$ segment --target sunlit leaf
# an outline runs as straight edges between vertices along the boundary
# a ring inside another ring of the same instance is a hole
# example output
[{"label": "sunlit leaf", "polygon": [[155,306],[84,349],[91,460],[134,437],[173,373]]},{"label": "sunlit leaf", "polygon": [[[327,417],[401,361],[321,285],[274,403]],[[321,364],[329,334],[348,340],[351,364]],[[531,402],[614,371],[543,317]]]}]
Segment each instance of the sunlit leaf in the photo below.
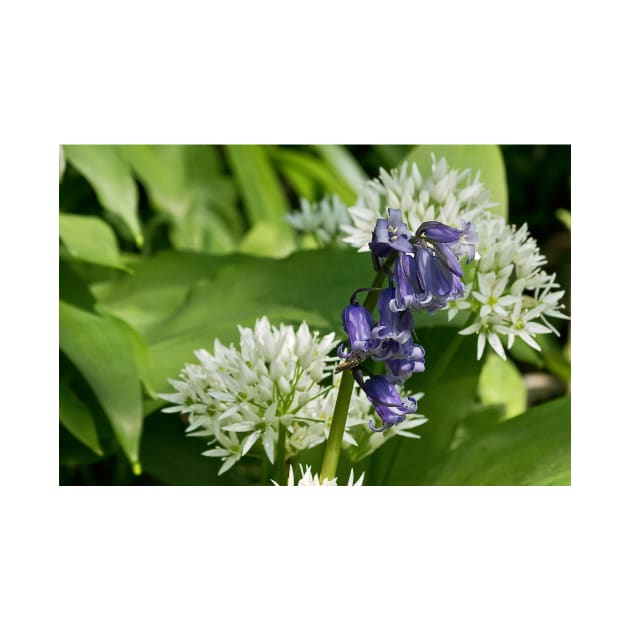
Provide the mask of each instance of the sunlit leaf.
[{"label": "sunlit leaf", "polygon": [[562,398],[534,407],[523,414],[469,440],[450,453],[430,481],[437,485],[570,485],[570,398]]},{"label": "sunlit leaf", "polygon": [[509,359],[504,360],[492,353],[487,355],[479,379],[479,394],[481,402],[486,405],[502,405],[504,409],[502,418],[510,418],[524,412],[526,407],[527,397],[527,390],[521,374],[516,367]]},{"label": "sunlit leaf", "polygon": [[265,148],[257,145],[227,145],[226,152],[229,163],[238,182],[245,204],[245,209],[251,225],[255,225],[258,221],[271,221],[282,222],[289,209],[288,204],[278,180],[271,165]]},{"label": "sunlit leaf", "polygon": [[368,178],[366,174],[347,148],[341,145],[315,145],[315,149],[322,157],[331,169],[339,176],[358,194],[362,189]]},{"label": "sunlit leaf", "polygon": [[60,346],[65,354],[79,370],[94,392],[111,423],[114,432],[126,455],[132,463],[137,463],[139,443],[142,426],[142,400],[139,376],[134,351],[127,333],[120,323],[109,317],[98,316],[60,301]]},{"label": "sunlit leaf", "polygon": [[60,237],[65,245],[69,254],[74,258],[95,264],[121,269],[126,269],[120,257],[120,253],[114,232],[108,224],[97,217],[66,214],[60,213],[59,222]]},{"label": "sunlit leaf", "polygon": [[343,203],[351,204],[356,201],[357,195],[354,189],[346,181],[343,177],[333,172],[324,161],[314,156],[307,153],[284,148],[277,148],[272,151],[271,155],[275,163],[280,167],[284,165],[289,166],[300,171],[305,175],[320,183],[326,194],[337,194]]},{"label": "sunlit leaf", "polygon": [[137,245],[141,247],[143,240],[138,215],[138,191],[129,166],[118,152],[115,146],[109,145],[64,145],[64,151],[66,158],[88,181],[94,190],[99,201],[103,207],[121,219],[135,240]]}]

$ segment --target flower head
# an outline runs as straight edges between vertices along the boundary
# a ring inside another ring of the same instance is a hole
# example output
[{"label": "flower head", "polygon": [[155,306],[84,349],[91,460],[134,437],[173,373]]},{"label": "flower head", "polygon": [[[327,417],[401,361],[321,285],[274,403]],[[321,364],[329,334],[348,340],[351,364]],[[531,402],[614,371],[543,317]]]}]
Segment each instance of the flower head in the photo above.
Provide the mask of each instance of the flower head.
[{"label": "flower head", "polygon": [[[337,478],[333,478],[332,480],[325,478],[320,481],[318,474],[313,475],[310,465],[305,467],[300,464],[300,470],[301,478],[296,485],[295,480],[293,467],[289,467],[289,470],[287,486],[337,486]],[[364,472],[354,483],[354,470],[351,469],[347,486],[362,486],[365,474]],[[279,484],[272,480],[273,485],[279,486]]]},{"label": "flower head", "polygon": [[280,424],[286,425],[288,433],[296,429],[295,416],[317,396],[327,392],[321,381],[331,370],[329,353],[337,342],[333,333],[321,337],[304,323],[296,330],[288,325],[272,326],[267,317],[257,320],[253,329],[240,327],[240,348],[228,347],[215,340],[213,355],[205,350],[197,350],[195,354],[199,364],[187,364],[180,373],[179,379],[168,380],[176,391],[159,395],[173,405],[163,410],[168,413],[184,413],[187,417],[189,434],[208,438],[212,448],[203,453],[208,456],[222,458],[221,474],[252,449],[259,449],[273,463]]},{"label": "flower head", "polygon": [[320,202],[310,202],[304,198],[300,198],[300,209],[296,211],[286,215],[286,219],[296,231],[314,235],[322,244],[327,245],[331,243],[341,245],[341,239],[340,226],[349,222],[349,218],[346,206],[341,201],[337,195],[325,196]]}]

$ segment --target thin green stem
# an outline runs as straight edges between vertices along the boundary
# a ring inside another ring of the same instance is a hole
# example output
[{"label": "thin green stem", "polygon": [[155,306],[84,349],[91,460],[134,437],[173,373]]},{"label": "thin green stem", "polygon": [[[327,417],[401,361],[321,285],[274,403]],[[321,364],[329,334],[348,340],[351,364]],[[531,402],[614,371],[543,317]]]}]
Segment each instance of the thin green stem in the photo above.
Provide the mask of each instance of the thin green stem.
[{"label": "thin green stem", "polygon": [[[352,373],[347,369],[342,376],[333,414],[330,433],[327,440],[320,475],[320,480],[335,478],[341,450],[346,421],[354,384]],[[387,275],[385,270],[395,261],[397,253],[390,256],[384,264],[382,269],[376,274],[370,288],[380,288],[383,284]],[[377,304],[379,292],[368,292],[363,305],[370,313]]]},{"label": "thin green stem", "polygon": [[354,383],[351,371],[345,371],[342,376],[338,394],[333,414],[330,433],[327,441],[322,465],[320,475],[320,480],[331,479],[335,477],[341,449],[344,431]]},{"label": "thin green stem", "polygon": [[280,485],[286,485],[285,452],[286,429],[283,423],[280,421],[278,429],[278,438],[275,456],[275,466],[274,481]]}]

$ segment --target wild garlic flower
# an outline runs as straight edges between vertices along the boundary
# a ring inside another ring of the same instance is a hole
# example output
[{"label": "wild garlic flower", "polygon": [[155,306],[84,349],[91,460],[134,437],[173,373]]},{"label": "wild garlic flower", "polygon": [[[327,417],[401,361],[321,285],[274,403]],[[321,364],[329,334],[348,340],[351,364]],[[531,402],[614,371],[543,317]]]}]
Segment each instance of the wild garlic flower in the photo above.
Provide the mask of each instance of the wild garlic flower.
[{"label": "wild garlic flower", "polygon": [[[324,442],[329,435],[337,389],[331,387],[331,363],[337,359],[328,356],[339,343],[333,332],[322,337],[304,322],[296,329],[288,325],[272,326],[266,317],[257,320],[253,329],[239,326],[240,338],[239,348],[224,345],[215,339],[213,353],[202,349],[195,352],[198,363],[185,365],[177,379],[168,379],[175,391],[159,395],[172,405],[162,410],[167,413],[179,413],[187,416],[187,435],[208,438],[209,448],[201,454],[220,458],[223,462],[218,474],[226,472],[247,453],[275,461],[280,426],[284,427],[286,458]],[[371,433],[367,425],[375,420],[372,405],[354,388],[342,447],[365,450],[366,432]],[[341,376],[334,375],[333,381],[336,386]]]},{"label": "wild garlic flower", "polygon": [[337,195],[325,196],[320,202],[310,202],[304,198],[300,198],[300,209],[286,215],[286,219],[296,231],[308,234],[312,234],[324,245],[332,244],[342,245],[340,227],[350,222],[346,206]]},{"label": "wild garlic flower", "polygon": [[525,224],[518,229],[506,223],[504,219],[487,213],[482,215],[477,221],[478,235],[478,258],[475,272],[468,281],[466,297],[461,304],[449,305],[449,320],[460,310],[469,310],[469,324],[459,334],[478,334],[477,357],[481,359],[487,342],[498,355],[505,359],[504,342],[509,350],[517,336],[537,351],[542,350],[534,337],[538,334],[559,333],[547,318],[569,319],[561,310],[565,307],[559,303],[564,294],[555,280],[555,274],[549,274],[542,268],[546,263],[546,258],[541,254],[535,239],[531,237]]},{"label": "wild garlic flower", "polygon": [[[373,240],[380,242],[374,226],[387,219],[387,208],[401,208],[401,220],[413,234],[423,222],[436,221],[465,230],[472,223],[476,229],[475,260],[463,269],[462,290],[445,304],[449,321],[462,312],[469,317],[460,334],[478,334],[477,357],[481,359],[487,342],[500,357],[506,358],[504,345],[510,348],[518,336],[534,349],[541,350],[535,339],[536,334],[559,333],[548,318],[568,318],[562,311],[560,301],[564,294],[555,280],[555,275],[548,274],[543,268],[547,261],[530,235],[526,224],[517,229],[500,216],[491,212],[490,192],[480,180],[480,172],[472,179],[469,169],[460,172],[450,168],[444,158],[438,160],[434,158],[431,175],[421,174],[417,165],[404,163],[399,172],[380,170],[380,177],[367,183],[356,204],[347,209],[352,223],[341,228],[345,235],[344,241],[362,251],[368,251]],[[404,277],[404,270],[398,270],[399,277]]]},{"label": "wild garlic flower", "polygon": [[[305,468],[300,464],[300,470],[301,478],[296,485],[295,481],[294,472],[292,467],[289,467],[289,472],[287,486],[337,486],[337,477],[330,480],[327,477],[320,481],[318,474],[313,475],[310,465]],[[363,472],[356,482],[354,482],[354,470],[351,469],[347,486],[363,486],[364,474]],[[273,485],[279,486],[279,484],[272,480]]]},{"label": "wild garlic flower", "polygon": [[272,326],[267,317],[257,320],[253,329],[240,327],[240,350],[231,345],[227,347],[215,339],[213,355],[204,349],[194,352],[200,364],[187,364],[180,373],[179,379],[168,380],[177,393],[160,394],[161,398],[174,404],[164,412],[187,414],[188,418],[187,432],[191,435],[208,437],[213,448],[202,453],[208,456],[221,458],[223,462],[219,475],[226,471],[253,448],[260,453],[261,449],[270,461],[274,461],[280,424],[284,425],[289,433],[295,430],[295,419],[312,400],[326,393],[326,388],[320,383],[331,370],[329,354],[337,343],[334,332],[321,337],[303,322],[297,330],[288,325]]}]

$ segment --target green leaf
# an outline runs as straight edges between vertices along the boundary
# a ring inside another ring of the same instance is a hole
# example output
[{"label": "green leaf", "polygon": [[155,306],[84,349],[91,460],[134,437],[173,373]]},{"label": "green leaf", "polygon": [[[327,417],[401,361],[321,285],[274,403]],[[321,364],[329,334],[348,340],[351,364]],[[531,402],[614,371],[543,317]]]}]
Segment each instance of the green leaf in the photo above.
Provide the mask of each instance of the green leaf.
[{"label": "green leaf", "polygon": [[94,190],[100,203],[104,208],[120,218],[135,240],[137,245],[141,247],[143,240],[138,215],[138,191],[129,167],[119,154],[115,146],[107,145],[65,145],[64,150],[66,158],[88,181]]},{"label": "green leaf", "polygon": [[240,244],[239,249],[243,254],[250,254],[254,256],[262,256],[274,258],[284,258],[294,251],[296,247],[292,240],[291,229],[288,224],[279,224],[275,222],[262,221],[253,226],[249,232],[245,235]]},{"label": "green leaf", "polygon": [[508,214],[508,198],[507,183],[504,162],[500,148],[496,145],[419,145],[410,151],[404,161],[416,162],[422,174],[431,174],[432,160],[431,153],[435,154],[436,161],[444,157],[450,166],[459,170],[470,168],[473,179],[480,170],[480,181],[492,192],[491,201],[499,204],[492,211],[507,218]]},{"label": "green leaf", "polygon": [[527,399],[527,390],[521,374],[516,367],[509,359],[504,360],[493,353],[487,355],[479,379],[479,396],[483,405],[503,405],[502,419],[507,419],[525,412]]},{"label": "green leaf", "polygon": [[571,214],[569,210],[562,208],[558,208],[555,213],[556,217],[563,223],[568,230],[571,230]]},{"label": "green leaf", "polygon": [[126,455],[133,464],[138,463],[138,452],[142,423],[142,400],[139,376],[133,349],[127,333],[120,323],[109,317],[103,317],[87,312],[60,301],[60,348],[79,370],[94,392],[110,421],[114,432]]},{"label": "green leaf", "polygon": [[265,148],[257,145],[226,145],[226,152],[230,165],[238,182],[239,188],[244,199],[246,213],[252,226],[261,221],[271,221],[282,223],[289,210],[288,204],[278,180],[271,165]]},{"label": "green leaf", "polygon": [[[481,365],[475,358],[476,337],[459,335],[451,328],[433,328],[429,331],[417,330],[419,341],[426,350],[426,372],[413,376],[404,387],[411,392],[424,392],[424,396],[418,401],[418,412],[428,417],[428,422],[419,428],[420,440],[393,438],[371,456],[376,458],[371,467],[373,474],[373,485],[426,485],[431,469],[440,463],[448,452],[460,423],[476,408],[478,381]],[[440,364],[441,357],[448,357],[450,349],[454,349],[454,353],[444,368]]]},{"label": "green leaf", "polygon": [[570,485],[570,399],[565,397],[542,404],[517,417],[471,439],[450,453],[431,480],[435,485]]},{"label": "green leaf", "polygon": [[120,269],[126,269],[120,258],[120,254],[114,232],[109,225],[97,217],[66,214],[60,213],[59,220],[60,236],[67,249],[68,253],[74,258],[95,264]]},{"label": "green leaf", "polygon": [[168,391],[167,377],[176,377],[185,362],[195,361],[193,351],[203,347],[211,349],[215,336],[225,343],[238,341],[237,325],[252,326],[256,319],[265,315],[274,323],[299,324],[302,320],[325,333],[334,330],[341,332],[341,312],[355,288],[369,284],[372,274],[369,264],[358,266],[356,252],[344,250],[296,252],[287,259],[277,260],[239,255],[215,256],[178,252],[168,252],[142,262],[135,267],[133,274],[108,288],[101,286],[98,295],[101,308],[123,319],[139,331],[147,341],[152,364],[150,378],[157,392]]},{"label": "green leaf", "polygon": [[61,300],[87,311],[94,311],[95,298],[83,279],[76,272],[69,263],[63,260],[59,260],[59,296]]},{"label": "green leaf", "polygon": [[186,159],[183,145],[119,145],[116,149],[133,170],[146,189],[152,204],[159,209],[165,211],[177,220],[183,219],[188,209],[192,200],[192,192],[188,184],[186,170]]},{"label": "green leaf", "polygon": [[300,171],[314,180],[320,183],[326,194],[337,194],[344,204],[351,204],[356,201],[357,195],[353,188],[341,177],[330,170],[325,162],[314,156],[307,153],[283,148],[271,150],[271,155],[273,160],[279,167],[288,166]]},{"label": "green leaf", "polygon": [[59,382],[59,414],[61,422],[72,435],[95,453],[99,455],[104,455],[99,442],[96,426],[93,418],[89,409],[65,383]]},{"label": "green leaf", "polygon": [[315,149],[322,157],[330,168],[349,185],[353,189],[356,194],[360,193],[368,179],[362,168],[345,146],[337,145],[315,145]]}]

